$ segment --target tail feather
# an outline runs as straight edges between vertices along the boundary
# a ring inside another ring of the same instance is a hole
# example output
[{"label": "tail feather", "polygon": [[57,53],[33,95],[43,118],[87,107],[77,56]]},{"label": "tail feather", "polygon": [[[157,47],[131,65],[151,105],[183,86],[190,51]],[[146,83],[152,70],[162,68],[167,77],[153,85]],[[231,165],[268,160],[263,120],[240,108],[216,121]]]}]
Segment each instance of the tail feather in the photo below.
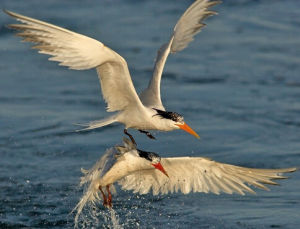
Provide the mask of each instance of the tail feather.
[{"label": "tail feather", "polygon": [[[99,193],[99,187],[102,174],[107,172],[111,167],[116,159],[116,155],[120,152],[113,147],[108,149],[105,153],[96,163],[90,170],[81,169],[83,176],[81,177],[80,186],[85,185],[85,189],[84,193],[82,197],[71,213],[76,212],[76,215],[74,221],[75,225],[74,228],[78,228],[78,223],[80,218],[79,218],[84,207],[87,205],[90,207],[94,207],[97,202],[102,200],[102,196]],[[109,188],[113,194],[117,193],[112,183]]]},{"label": "tail feather", "polygon": [[117,122],[116,115],[112,115],[114,116],[111,116],[101,120],[92,121],[88,123],[82,124],[75,124],[81,126],[85,127],[87,128],[80,129],[75,131],[77,131],[77,132],[89,130],[98,128],[108,125],[112,123]]}]

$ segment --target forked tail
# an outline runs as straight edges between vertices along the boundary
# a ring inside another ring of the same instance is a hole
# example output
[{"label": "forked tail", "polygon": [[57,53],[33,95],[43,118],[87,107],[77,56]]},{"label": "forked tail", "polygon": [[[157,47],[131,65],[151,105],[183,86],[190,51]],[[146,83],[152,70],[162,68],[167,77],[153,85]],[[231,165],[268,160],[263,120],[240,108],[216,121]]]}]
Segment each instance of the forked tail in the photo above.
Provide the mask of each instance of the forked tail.
[{"label": "forked tail", "polygon": [[112,123],[117,122],[117,115],[114,115],[110,116],[104,119],[100,120],[98,120],[83,124],[75,124],[77,125],[85,127],[85,128],[78,130],[77,131],[77,132],[82,131],[94,129],[102,127],[108,125]]}]

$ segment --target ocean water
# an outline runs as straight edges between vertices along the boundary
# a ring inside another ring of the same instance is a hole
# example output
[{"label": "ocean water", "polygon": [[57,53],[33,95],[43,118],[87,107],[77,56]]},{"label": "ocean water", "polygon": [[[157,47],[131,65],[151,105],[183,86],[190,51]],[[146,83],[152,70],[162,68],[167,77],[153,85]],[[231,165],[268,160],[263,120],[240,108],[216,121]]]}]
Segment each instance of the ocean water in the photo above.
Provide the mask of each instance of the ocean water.
[{"label": "ocean water", "polygon": [[[163,133],[155,132],[156,142],[130,129],[141,149],[157,152],[162,156],[204,156],[222,162],[251,167],[276,168],[300,166],[300,0],[223,0],[222,4],[214,8],[220,14],[205,21],[207,25],[186,50],[169,57],[165,69],[162,82],[162,98],[167,109],[183,114],[187,123],[201,135],[200,141],[181,131]],[[121,142],[123,125],[113,125],[93,131],[77,133],[75,123],[82,123],[106,117],[105,104],[101,96],[100,87],[94,70],[84,71],[72,71],[47,60],[47,56],[38,54],[25,43],[21,43],[5,25],[16,21],[0,11],[0,204],[0,228],[74,228],[74,214],[69,214],[82,195],[82,189],[77,186],[81,175],[80,168],[90,168],[107,148]],[[119,190],[114,199],[114,211],[110,212],[102,207],[101,202],[95,209],[86,209],[82,226],[86,228],[298,228],[300,224],[300,173],[296,172],[287,180],[280,181],[281,186],[271,187],[271,192],[257,191],[257,195],[219,195],[196,193],[187,195],[177,194],[163,196],[139,195]],[[127,60],[136,89],[140,92],[147,84],[150,77],[157,49],[167,41],[176,22],[183,12],[194,1],[170,0],[133,0],[73,1],[1,0],[0,7],[59,25],[99,40],[119,53]]]}]

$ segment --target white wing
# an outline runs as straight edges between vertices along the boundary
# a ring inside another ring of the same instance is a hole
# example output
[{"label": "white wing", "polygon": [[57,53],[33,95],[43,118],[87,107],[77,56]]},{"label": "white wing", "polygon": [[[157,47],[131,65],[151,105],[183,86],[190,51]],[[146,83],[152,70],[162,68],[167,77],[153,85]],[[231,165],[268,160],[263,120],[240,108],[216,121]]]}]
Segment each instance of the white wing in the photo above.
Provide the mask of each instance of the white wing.
[{"label": "white wing", "polygon": [[161,163],[168,174],[169,178],[162,174],[159,170],[153,169],[138,171],[120,180],[119,183],[124,190],[132,190],[141,194],[145,194],[152,190],[154,195],[171,193],[180,191],[185,194],[192,192],[211,192],[217,194],[224,192],[229,194],[236,193],[243,195],[246,192],[255,193],[247,184],[266,190],[269,190],[264,184],[276,185],[276,183],[271,180],[286,178],[280,173],[292,172],[296,170],[296,168],[279,169],[256,169],[240,167],[232,165],[220,163],[205,158],[197,157],[180,157],[176,158],[162,158]]},{"label": "white wing", "polygon": [[161,46],[158,52],[155,64],[153,75],[147,89],[143,91],[140,97],[144,105],[149,107],[153,107],[164,110],[161,100],[160,91],[160,84],[162,72],[167,58],[170,52],[175,53],[185,48],[193,39],[196,34],[200,32],[202,27],[206,25],[201,22],[209,16],[217,14],[216,12],[207,10],[208,8],[220,3],[221,1],[197,0],[189,7],[181,17],[177,23],[175,27],[171,38],[169,42]]},{"label": "white wing", "polygon": [[4,11],[9,15],[15,18],[25,24],[12,24],[8,27],[22,31],[16,35],[24,38],[24,40],[38,44],[32,48],[39,49],[39,53],[47,54],[52,56],[49,60],[54,61],[58,61],[61,65],[69,67],[70,69],[81,70],[93,68],[97,68],[97,70],[102,89],[103,96],[108,105],[108,111],[113,111],[122,110],[130,104],[135,104],[135,106],[143,106],[134,88],[126,62],[121,56],[100,42],[96,40],[60,27],[41,21],[18,14],[8,11]]}]

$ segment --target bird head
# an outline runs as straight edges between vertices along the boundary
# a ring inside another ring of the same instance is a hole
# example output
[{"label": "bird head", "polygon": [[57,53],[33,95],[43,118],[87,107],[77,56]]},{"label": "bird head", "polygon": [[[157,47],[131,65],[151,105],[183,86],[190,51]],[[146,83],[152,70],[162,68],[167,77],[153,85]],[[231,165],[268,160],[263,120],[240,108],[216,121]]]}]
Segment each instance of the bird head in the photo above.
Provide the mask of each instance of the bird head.
[{"label": "bird head", "polygon": [[169,121],[169,125],[170,125],[175,129],[181,129],[196,137],[196,138],[200,138],[200,136],[190,127],[184,122],[184,120],[183,116],[175,112],[163,111],[158,109],[152,108],[158,113],[154,115],[156,115],[161,117],[161,118]]},{"label": "bird head", "polygon": [[160,161],[161,161],[161,159],[159,155],[155,153],[151,152],[141,151],[143,150],[137,150],[139,154],[140,157],[144,158],[149,161],[154,168],[159,170],[160,171],[168,177],[169,177],[167,173],[163,167]]}]

